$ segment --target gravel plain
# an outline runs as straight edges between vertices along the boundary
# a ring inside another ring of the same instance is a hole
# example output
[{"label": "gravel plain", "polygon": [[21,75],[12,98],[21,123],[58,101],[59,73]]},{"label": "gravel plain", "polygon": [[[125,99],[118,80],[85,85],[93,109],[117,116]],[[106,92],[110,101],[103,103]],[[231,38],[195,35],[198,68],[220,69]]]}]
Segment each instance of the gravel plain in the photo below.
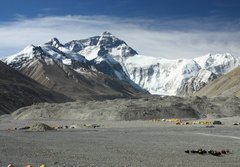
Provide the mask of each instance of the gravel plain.
[{"label": "gravel plain", "polygon": [[[42,162],[48,166],[57,167],[79,167],[83,166],[110,167],[114,166],[119,167],[129,166],[137,167],[141,166],[145,167],[174,166],[191,167],[206,166],[213,167],[240,166],[240,125],[232,125],[240,122],[240,99],[236,97],[228,98],[217,98],[209,99],[205,97],[191,97],[187,98],[173,97],[156,97],[153,96],[136,99],[120,99],[101,101],[80,101],[57,104],[51,103],[42,103],[21,108],[10,115],[0,115],[0,166],[5,167],[10,163],[14,164],[18,167],[22,167],[27,164],[31,164],[35,167],[40,166]],[[223,125],[217,125],[213,128],[206,128],[206,125],[176,125],[176,123],[152,121],[156,119],[167,119],[170,118],[176,118],[192,120],[219,120],[223,122]],[[74,126],[74,129],[63,129],[50,131],[40,132],[24,130],[14,130],[12,129],[32,125],[37,122],[43,122],[53,127],[60,126]],[[184,150],[197,150],[195,149],[215,150],[219,151],[224,150],[230,150],[231,154],[223,155],[219,157],[208,154],[204,155],[194,154],[187,154]],[[101,126],[96,128],[88,128],[83,124],[88,125],[95,124]]]},{"label": "gravel plain", "polygon": [[[214,128],[207,128],[203,125],[192,125],[178,126],[173,123],[167,123],[144,121],[112,121],[100,122],[101,128],[88,128],[80,127],[76,129],[64,129],[56,131],[37,132],[21,131],[23,130],[12,131],[6,130],[6,127],[13,126],[12,122],[0,122],[0,166],[6,167],[8,163],[12,163],[19,167],[30,163],[34,166],[40,166],[41,162],[49,166],[63,167],[98,166],[102,167],[107,166],[182,166],[186,167],[195,166],[209,166],[214,167],[239,166],[240,162],[240,136],[239,132],[240,126],[235,126],[230,123],[240,120],[238,116],[234,118],[225,118],[220,120],[224,122],[224,125],[219,125]],[[208,150],[212,149],[215,150],[229,149],[231,154],[216,157],[211,155],[202,155],[188,154],[183,151],[190,149],[198,149],[200,148]],[[48,124],[52,125],[61,124],[69,124],[73,122],[65,122],[49,121]],[[78,122],[79,125],[84,122]],[[20,124],[16,124],[18,127]]]}]

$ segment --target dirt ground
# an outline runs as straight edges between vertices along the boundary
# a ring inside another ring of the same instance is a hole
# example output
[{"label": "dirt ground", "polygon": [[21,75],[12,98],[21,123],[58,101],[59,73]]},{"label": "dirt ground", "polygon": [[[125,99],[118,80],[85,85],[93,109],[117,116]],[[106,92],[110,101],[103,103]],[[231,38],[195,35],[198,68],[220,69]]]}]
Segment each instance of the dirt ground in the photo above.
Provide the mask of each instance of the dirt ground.
[{"label": "dirt ground", "polygon": [[[240,126],[234,126],[231,122],[240,121],[238,117],[229,119],[228,118],[222,119],[225,125],[219,125],[214,128],[207,128],[203,125],[190,125],[180,126],[170,123],[165,124],[146,121],[115,121],[101,122],[101,128],[85,128],[81,127],[76,129],[65,129],[57,131],[35,132],[21,131],[23,130],[12,131],[4,130],[10,125],[5,122],[0,123],[0,166],[6,167],[8,163],[12,163],[19,167],[30,163],[34,166],[40,166],[42,162],[49,166],[63,167],[98,166],[102,167],[109,166],[172,166],[181,166],[185,167],[200,166],[223,167],[230,166],[239,166],[240,162],[240,136],[239,132]],[[198,149],[200,148],[208,150],[212,149],[215,150],[229,149],[231,154],[216,157],[211,155],[202,155],[188,154],[183,151],[190,149]],[[69,124],[69,122],[46,122],[49,124]]]}]

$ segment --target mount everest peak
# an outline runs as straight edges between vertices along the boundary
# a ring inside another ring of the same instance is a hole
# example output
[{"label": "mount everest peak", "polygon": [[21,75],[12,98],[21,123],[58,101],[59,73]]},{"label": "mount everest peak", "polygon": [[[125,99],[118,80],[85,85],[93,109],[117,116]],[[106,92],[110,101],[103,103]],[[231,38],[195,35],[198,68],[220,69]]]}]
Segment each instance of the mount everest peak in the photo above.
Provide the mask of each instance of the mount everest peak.
[{"label": "mount everest peak", "polygon": [[125,42],[106,31],[99,36],[96,36],[80,40],[73,40],[62,45],[56,37],[41,46],[29,46],[17,54],[4,59],[5,63],[19,70],[28,61],[32,59],[36,56],[44,56],[60,62],[79,73],[83,73],[84,69],[91,70],[101,73],[128,83],[138,90],[145,89],[153,94],[168,95],[184,95],[191,94],[199,90],[207,84],[207,83],[239,66],[240,62],[239,57],[234,56],[229,53],[219,54],[210,54],[192,59],[183,59],[169,60],[164,58],[160,58],[140,55]]},{"label": "mount everest peak", "polygon": [[55,36],[54,38],[53,38],[46,43],[44,44],[52,46],[56,48],[63,47],[63,46]]}]

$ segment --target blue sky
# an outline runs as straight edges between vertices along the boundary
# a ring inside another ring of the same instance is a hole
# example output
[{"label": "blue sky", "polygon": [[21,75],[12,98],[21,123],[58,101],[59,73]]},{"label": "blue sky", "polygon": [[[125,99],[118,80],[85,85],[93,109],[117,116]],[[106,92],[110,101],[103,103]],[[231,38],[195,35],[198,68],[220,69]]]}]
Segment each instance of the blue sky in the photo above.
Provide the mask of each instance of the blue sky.
[{"label": "blue sky", "polygon": [[29,17],[36,17],[40,15],[104,15],[122,17],[133,17],[156,18],[167,17],[180,18],[184,18],[205,17],[214,16],[232,19],[239,18],[240,14],[239,12],[240,2],[237,0],[120,0],[116,1],[112,0],[48,0],[3,0],[1,3],[1,14],[0,19],[6,21],[14,19],[16,14],[23,15]]},{"label": "blue sky", "polygon": [[203,55],[208,53],[229,52],[236,55],[240,53],[239,45],[240,39],[240,1],[236,0],[120,0],[116,1],[110,0],[1,0],[0,21],[0,56],[5,56],[13,54],[22,49],[27,45],[32,44],[40,45],[51,38],[57,36],[63,43],[73,39],[79,39],[101,34],[101,32],[108,30],[118,37],[123,39],[131,46],[141,54],[160,57],[171,58],[191,58]]}]

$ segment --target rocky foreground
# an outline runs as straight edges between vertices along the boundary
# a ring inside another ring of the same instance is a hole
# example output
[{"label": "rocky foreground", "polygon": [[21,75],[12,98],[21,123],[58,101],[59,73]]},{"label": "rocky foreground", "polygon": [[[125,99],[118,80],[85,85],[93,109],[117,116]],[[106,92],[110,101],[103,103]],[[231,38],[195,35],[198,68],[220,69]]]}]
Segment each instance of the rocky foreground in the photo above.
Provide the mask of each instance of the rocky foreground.
[{"label": "rocky foreground", "polygon": [[[180,166],[187,167],[194,166],[198,167],[203,166],[219,167],[232,166],[239,166],[240,156],[240,145],[239,126],[228,124],[234,120],[227,118],[221,120],[224,125],[217,125],[213,128],[207,128],[203,125],[187,125],[181,126],[170,123],[166,123],[143,121],[101,121],[101,127],[95,128],[80,127],[75,129],[67,129],[43,131],[27,130],[0,130],[0,166],[6,166],[11,163],[17,166],[24,166],[28,164],[35,166],[39,166],[43,163],[49,166],[54,166],[59,167],[70,166],[74,167],[89,166],[93,167],[98,166]],[[195,150],[199,148],[206,150],[227,150],[228,152],[217,156],[210,152],[205,154],[186,153],[186,150]],[[48,125],[60,125],[70,123],[62,121],[49,121]],[[74,123],[83,124],[82,120]],[[2,127],[6,126],[0,121]],[[10,126],[15,126],[13,122]],[[236,117],[235,121],[240,119]],[[33,127],[37,127],[35,123]],[[24,122],[27,124],[30,122]]]},{"label": "rocky foreground", "polygon": [[[63,167],[66,166],[137,166],[208,166],[214,167],[229,166],[239,166],[240,158],[240,137],[239,133],[240,111],[240,101],[238,97],[225,98],[187,97],[189,98],[150,96],[133,99],[120,99],[101,101],[81,101],[62,103],[42,103],[22,108],[14,112],[10,115],[4,115],[0,116],[0,166],[6,166],[11,163],[17,166],[23,166],[27,164],[38,166],[43,163],[49,166]],[[177,120],[184,120],[183,124],[179,124],[175,122]],[[194,124],[199,118],[203,123]],[[42,122],[46,124],[37,123]]]}]

